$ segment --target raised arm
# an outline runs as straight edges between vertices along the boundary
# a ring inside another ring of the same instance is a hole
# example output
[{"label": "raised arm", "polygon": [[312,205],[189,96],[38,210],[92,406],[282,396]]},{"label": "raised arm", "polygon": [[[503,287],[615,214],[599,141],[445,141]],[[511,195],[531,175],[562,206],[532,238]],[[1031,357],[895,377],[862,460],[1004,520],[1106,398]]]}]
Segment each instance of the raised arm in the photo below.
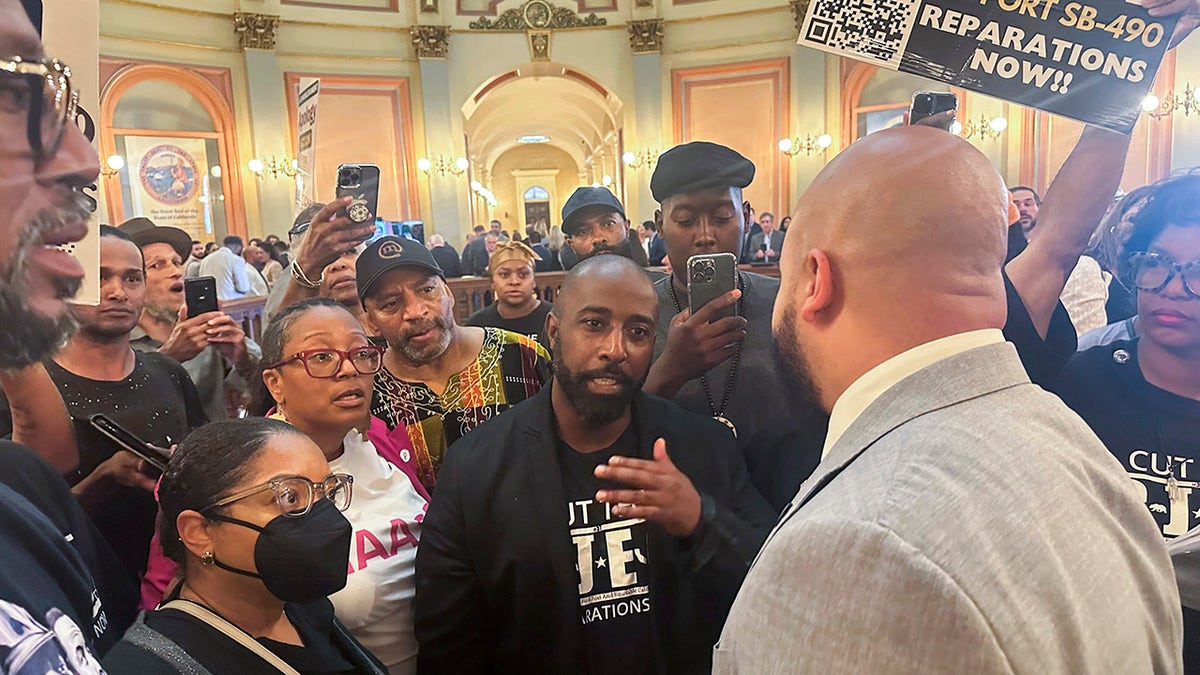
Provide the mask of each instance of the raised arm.
[{"label": "raised arm", "polygon": [[1078,142],[1050,185],[1039,211],[1034,237],[1025,250],[1006,265],[1006,271],[1040,336],[1046,337],[1051,317],[1068,279],[1118,189],[1130,144],[1130,136],[1087,125]]}]

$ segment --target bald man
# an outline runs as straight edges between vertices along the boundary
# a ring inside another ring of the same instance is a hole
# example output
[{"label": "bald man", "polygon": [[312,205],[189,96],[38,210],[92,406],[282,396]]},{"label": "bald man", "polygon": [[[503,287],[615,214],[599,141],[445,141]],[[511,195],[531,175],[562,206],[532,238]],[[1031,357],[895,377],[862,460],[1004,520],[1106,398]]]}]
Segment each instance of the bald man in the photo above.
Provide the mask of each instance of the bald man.
[{"label": "bald man", "polygon": [[453,445],[446,456],[417,551],[415,623],[422,673],[709,673],[712,648],[741,579],[775,516],[749,484],[732,436],[717,422],[641,392],[652,358],[658,300],[642,268],[620,255],[600,255],[582,261],[565,277],[545,333],[554,348],[554,379],[537,396],[515,407]]},{"label": "bald man", "polygon": [[795,227],[783,246],[781,289],[772,328],[795,389],[832,414],[821,463],[799,491],[761,552],[735,601],[713,660],[716,673],[1174,673],[1181,669],[1181,623],[1174,577],[1160,534],[1123,470],[1081,420],[1057,399],[1031,383],[1013,347],[1002,340],[1007,298],[1002,275],[1008,197],[1001,179],[984,156],[958,137],[933,129],[916,127],[875,133],[844,151],[819,174],[796,208]]}]

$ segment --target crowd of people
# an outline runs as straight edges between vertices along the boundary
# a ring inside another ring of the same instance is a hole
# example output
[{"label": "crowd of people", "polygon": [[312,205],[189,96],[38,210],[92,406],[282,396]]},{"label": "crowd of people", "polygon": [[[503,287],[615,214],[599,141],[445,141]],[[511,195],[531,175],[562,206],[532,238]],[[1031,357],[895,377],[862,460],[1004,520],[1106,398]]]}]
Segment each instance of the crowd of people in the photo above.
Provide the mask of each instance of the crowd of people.
[{"label": "crowd of people", "polygon": [[[480,227],[460,254],[436,234],[425,244],[350,220],[345,199],[304,208],[283,240],[228,237],[213,247],[141,217],[100,229],[100,304],[72,305],[84,269],[60,247],[83,239],[91,214],[80,190],[98,177],[97,154],[74,124],[70,72],[45,54],[19,2],[0,0],[0,203],[10,206],[0,246],[0,428],[0,598],[0,673],[12,673],[761,673],[1200,673],[1200,620],[1176,567],[1196,563],[1167,543],[1200,527],[1197,433],[1200,429],[1200,173],[1185,172],[1118,195],[1129,137],[1089,126],[1043,196],[1027,186],[1006,187],[995,166],[962,138],[922,124],[881,131],[850,144],[813,179],[788,219],[755,212],[742,193],[755,181],[755,164],[732,148],[697,140],[662,153],[649,180],[656,213],[636,227],[608,188],[579,187],[563,205],[560,228],[535,224],[523,235]],[[261,345],[224,311],[189,312],[184,280],[212,276],[220,300],[268,295]],[[743,262],[733,289],[693,309],[686,261],[719,253]],[[493,303],[461,322],[448,280],[463,272],[491,278]],[[535,275],[550,268],[568,270],[551,303],[541,295]],[[1187,10],[1180,40],[1200,15],[1192,5],[1147,0],[1153,12]]]}]

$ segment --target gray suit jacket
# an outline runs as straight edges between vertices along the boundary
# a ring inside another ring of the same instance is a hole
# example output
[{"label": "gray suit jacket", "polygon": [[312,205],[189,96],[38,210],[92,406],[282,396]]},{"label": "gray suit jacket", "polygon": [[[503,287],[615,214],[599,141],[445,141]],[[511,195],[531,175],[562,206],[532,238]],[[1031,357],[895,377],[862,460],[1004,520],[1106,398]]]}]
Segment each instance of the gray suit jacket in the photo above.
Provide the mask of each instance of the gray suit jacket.
[{"label": "gray suit jacket", "polygon": [[1162,538],[1130,479],[1085,424],[1053,396],[1030,383],[1012,346],[1006,343],[973,349],[919,371],[886,391],[848,429],[800,490],[761,552],[732,608],[714,657],[714,673],[1179,673],[1182,669],[1182,622],[1172,568]]},{"label": "gray suit jacket", "polygon": [[749,247],[747,253],[747,262],[777,262],[782,249],[783,244],[786,233],[778,230],[773,230],[770,235],[769,245],[768,247],[773,253],[772,257],[757,258],[756,253],[762,250],[765,236],[765,233],[761,232],[756,233],[750,237]]}]

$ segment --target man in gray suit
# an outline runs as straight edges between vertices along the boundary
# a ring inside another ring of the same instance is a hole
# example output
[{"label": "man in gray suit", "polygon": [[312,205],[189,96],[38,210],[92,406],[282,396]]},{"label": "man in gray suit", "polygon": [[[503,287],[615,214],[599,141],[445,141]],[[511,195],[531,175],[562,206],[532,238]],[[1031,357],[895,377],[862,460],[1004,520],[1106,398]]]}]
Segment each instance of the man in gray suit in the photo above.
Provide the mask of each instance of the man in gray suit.
[{"label": "man in gray suit", "polygon": [[746,263],[777,263],[785,237],[785,233],[774,228],[774,216],[770,213],[763,213],[759,222],[761,231],[752,235],[750,239]]},{"label": "man in gray suit", "polygon": [[937,129],[910,127],[871,134],[828,164],[801,199],[783,253],[783,274],[772,326],[784,361],[799,385],[832,415],[821,463],[789,505],[741,587],[714,655],[716,673],[1175,673],[1181,670],[1181,620],[1173,572],[1158,530],[1121,467],[1080,419],[1055,398],[1030,382],[1013,347],[1000,336],[1007,310],[1001,272],[1008,198],[1002,180],[984,156],[964,141]]}]

